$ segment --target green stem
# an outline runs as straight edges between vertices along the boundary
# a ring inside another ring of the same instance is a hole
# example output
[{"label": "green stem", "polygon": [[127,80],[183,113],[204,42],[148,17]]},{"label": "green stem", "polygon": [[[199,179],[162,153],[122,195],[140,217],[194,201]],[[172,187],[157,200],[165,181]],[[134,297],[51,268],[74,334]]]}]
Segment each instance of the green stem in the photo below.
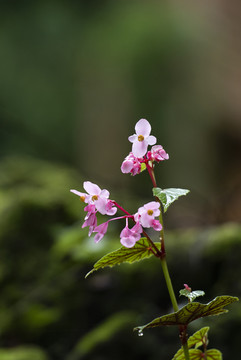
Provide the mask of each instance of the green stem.
[{"label": "green stem", "polygon": [[161,259],[161,263],[163,272],[167,287],[172,304],[174,311],[176,312],[179,310],[175,294],[173,288],[171,280],[168,269],[166,259],[167,258],[163,257]]},{"label": "green stem", "polygon": [[[166,260],[166,256],[164,238],[164,226],[162,212],[162,205],[159,199],[156,200],[160,202],[160,213],[159,220],[162,226],[162,229],[160,233],[161,249],[160,256],[161,264],[164,276],[169,294],[170,298],[174,311],[175,313],[179,310],[176,298],[174,291],[169,273],[167,264]],[[189,350],[187,345],[187,341],[186,326],[184,330],[183,327],[179,326],[180,337],[182,342],[183,352],[184,352],[185,360],[190,360],[189,354]],[[154,188],[158,186],[157,185],[153,168],[152,166],[151,168],[147,162],[147,169],[151,179]]]},{"label": "green stem", "polygon": [[185,354],[185,359],[188,360],[190,359],[189,354],[189,350],[187,344],[187,342],[186,342],[181,346],[183,346],[184,356]]}]

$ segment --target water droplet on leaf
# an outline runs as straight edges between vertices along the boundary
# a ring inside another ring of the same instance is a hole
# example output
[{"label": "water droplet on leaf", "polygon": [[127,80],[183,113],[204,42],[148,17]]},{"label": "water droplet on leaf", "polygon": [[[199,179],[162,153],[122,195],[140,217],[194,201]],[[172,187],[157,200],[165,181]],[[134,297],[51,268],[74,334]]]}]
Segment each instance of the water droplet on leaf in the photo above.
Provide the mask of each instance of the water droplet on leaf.
[{"label": "water droplet on leaf", "polygon": [[138,336],[143,336],[144,335],[141,329],[139,330],[138,331]]}]

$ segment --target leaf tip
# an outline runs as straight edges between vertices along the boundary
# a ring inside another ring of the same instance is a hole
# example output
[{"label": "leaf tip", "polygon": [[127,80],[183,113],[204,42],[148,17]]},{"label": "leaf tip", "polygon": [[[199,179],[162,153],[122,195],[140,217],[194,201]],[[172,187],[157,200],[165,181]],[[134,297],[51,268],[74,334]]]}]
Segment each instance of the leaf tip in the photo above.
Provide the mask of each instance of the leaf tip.
[{"label": "leaf tip", "polygon": [[85,279],[92,273],[96,270],[94,269],[92,269],[92,270],[88,272],[85,276]]}]

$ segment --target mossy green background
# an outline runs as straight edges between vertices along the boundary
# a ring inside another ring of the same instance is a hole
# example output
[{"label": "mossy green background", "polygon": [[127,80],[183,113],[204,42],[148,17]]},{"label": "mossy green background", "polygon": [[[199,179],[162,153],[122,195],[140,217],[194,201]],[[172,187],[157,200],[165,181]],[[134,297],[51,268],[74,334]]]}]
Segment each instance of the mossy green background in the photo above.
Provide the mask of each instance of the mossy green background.
[{"label": "mossy green background", "polygon": [[[155,359],[170,359],[179,347],[177,330],[171,328],[148,330],[142,338],[132,332],[132,328],[170,311],[170,303],[158,259],[149,259],[131,266],[127,264],[93,273],[86,281],[83,277],[103,254],[118,248],[122,223],[112,223],[104,240],[97,245],[81,227],[84,215],[83,206],[68,189],[75,188],[81,191],[83,180],[92,181],[109,190],[112,197],[133,214],[139,206],[152,199],[151,185],[146,172],[134,178],[120,173],[120,164],[131,149],[127,137],[134,132],[134,125],[142,116],[150,121],[153,133],[169,154],[171,159],[155,167],[158,187],[180,187],[190,189],[190,194],[173,203],[165,216],[167,257],[176,295],[186,282],[194,289],[202,289],[207,293],[201,301],[207,302],[218,295],[227,294],[240,297],[241,290],[240,275],[241,153],[240,60],[240,4],[226,1],[214,3],[191,1],[153,1],[41,0],[33,1],[1,1],[0,9],[0,210],[0,360],[60,360]],[[227,359],[238,357],[241,319],[239,303],[231,305],[229,314],[195,322],[189,329],[191,335],[198,327],[210,325],[210,346],[219,348]]]}]

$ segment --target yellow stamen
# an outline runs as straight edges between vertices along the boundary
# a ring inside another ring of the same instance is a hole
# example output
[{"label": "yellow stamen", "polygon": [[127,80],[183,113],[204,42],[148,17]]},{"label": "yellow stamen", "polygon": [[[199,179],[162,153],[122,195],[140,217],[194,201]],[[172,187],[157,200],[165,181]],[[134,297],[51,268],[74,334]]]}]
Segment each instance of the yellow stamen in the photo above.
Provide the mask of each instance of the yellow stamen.
[{"label": "yellow stamen", "polygon": [[149,209],[147,212],[147,214],[151,216],[152,214],[153,216],[153,210]]},{"label": "yellow stamen", "polygon": [[144,142],[144,136],[143,135],[139,135],[138,137],[138,141],[142,142],[143,140]]},{"label": "yellow stamen", "polygon": [[94,201],[98,200],[98,196],[97,195],[93,195],[92,198],[93,202]]},{"label": "yellow stamen", "polygon": [[81,197],[80,195],[80,199],[83,203],[85,200],[85,196],[83,194]]}]

